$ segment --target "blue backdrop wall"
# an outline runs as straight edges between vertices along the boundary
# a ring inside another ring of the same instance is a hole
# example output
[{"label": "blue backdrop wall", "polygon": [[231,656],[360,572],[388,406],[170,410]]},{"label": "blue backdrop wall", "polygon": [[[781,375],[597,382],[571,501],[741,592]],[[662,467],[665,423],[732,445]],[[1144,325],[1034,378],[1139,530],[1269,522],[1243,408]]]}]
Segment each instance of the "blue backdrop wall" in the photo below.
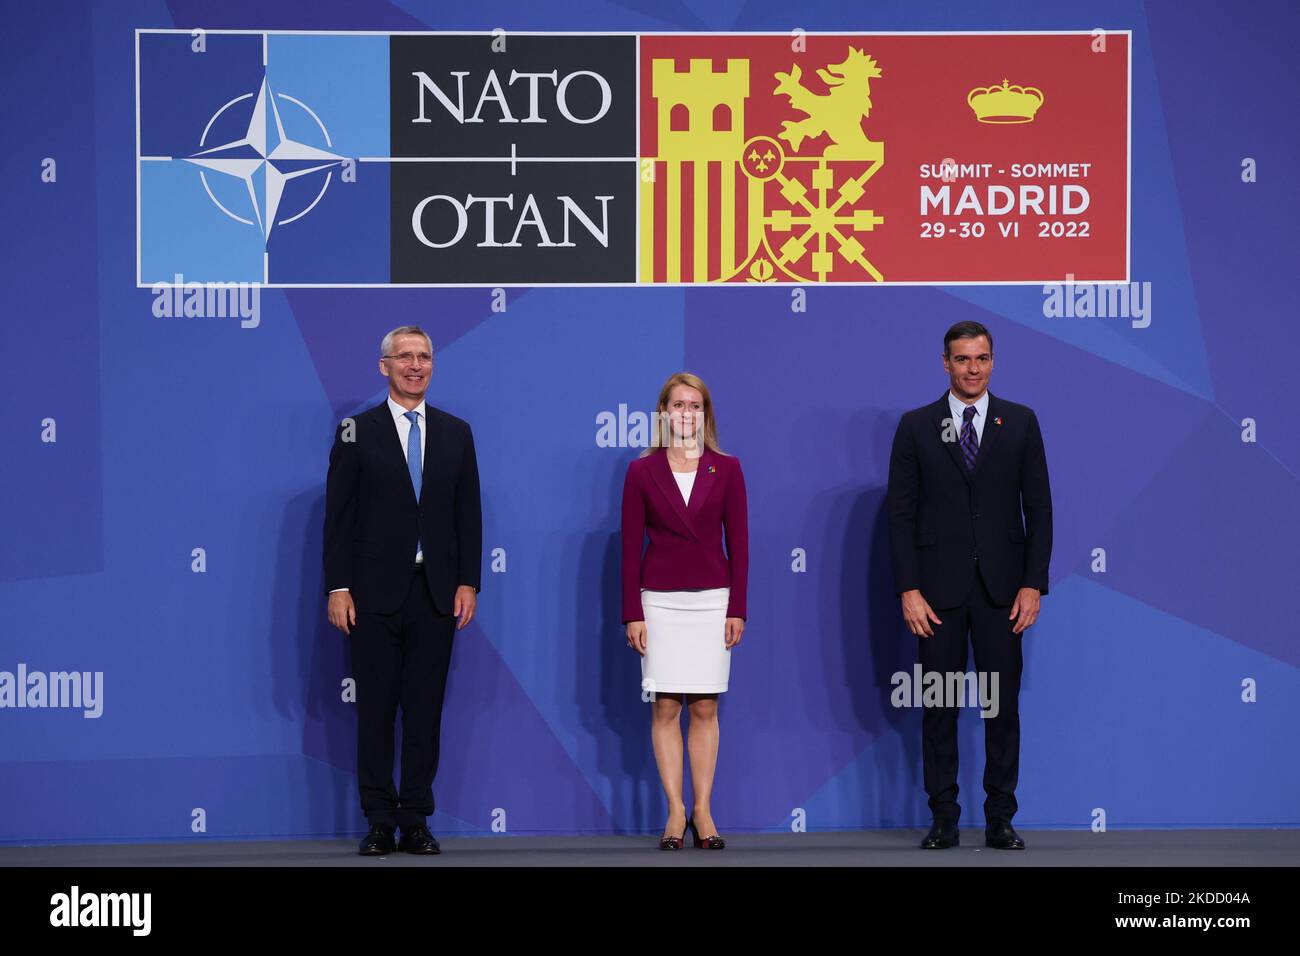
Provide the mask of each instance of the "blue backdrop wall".
[{"label": "blue backdrop wall", "polygon": [[[0,841],[150,839],[355,833],[359,829],[346,640],[325,623],[320,554],[326,458],[334,422],[383,396],[373,359],[384,331],[410,321],[430,330],[438,358],[429,400],[473,423],[483,484],[486,551],[502,549],[505,571],[486,570],[476,622],[458,636],[444,721],[435,831],[534,833],[658,832],[664,818],[636,659],[620,635],[617,514],[624,470],[638,450],[598,443],[598,415],[650,408],[666,375],[688,368],[712,387],[724,449],[742,458],[751,495],[751,615],[724,703],[715,815],[724,830],[918,825],[928,820],[920,777],[920,712],[890,706],[891,677],[916,657],[892,592],[883,507],[889,445],[899,415],[942,394],[941,335],[953,321],[977,319],[996,335],[995,393],[1035,408],[1046,438],[1057,524],[1049,595],[1026,643],[1020,805],[1024,825],[1088,827],[1102,808],[1109,827],[1300,824],[1300,644],[1293,612],[1300,462],[1289,354],[1297,241],[1296,11],[1291,5],[1164,2],[803,3],[725,2],[440,5],[422,2],[46,2],[8,8],[0,40],[5,315],[1,323],[0,672],[102,672],[98,717],[77,708],[0,708]],[[135,287],[134,29],[197,25],[215,28],[550,30],[1132,30],[1132,279],[1151,282],[1151,325],[1119,319],[1046,318],[1039,286],[809,288],[806,313],[792,313],[788,288],[509,289],[506,312],[493,312],[488,289],[266,289],[259,323],[155,317],[151,291]],[[982,725],[973,711],[962,716],[962,787],[968,819],[979,819]],[[41,182],[43,158],[57,159],[57,182]],[[1258,181],[1242,182],[1243,159],[1257,161]]]}]

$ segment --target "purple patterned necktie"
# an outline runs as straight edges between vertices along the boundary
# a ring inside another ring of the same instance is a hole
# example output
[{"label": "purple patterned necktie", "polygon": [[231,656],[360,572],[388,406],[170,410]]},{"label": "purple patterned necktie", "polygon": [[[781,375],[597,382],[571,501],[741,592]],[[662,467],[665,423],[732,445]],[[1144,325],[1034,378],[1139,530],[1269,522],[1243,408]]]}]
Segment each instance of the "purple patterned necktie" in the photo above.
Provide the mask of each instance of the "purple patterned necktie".
[{"label": "purple patterned necktie", "polygon": [[975,405],[968,405],[963,412],[963,424],[959,439],[964,461],[968,471],[974,471],[979,445],[978,435],[973,424],[973,419],[977,411]]}]

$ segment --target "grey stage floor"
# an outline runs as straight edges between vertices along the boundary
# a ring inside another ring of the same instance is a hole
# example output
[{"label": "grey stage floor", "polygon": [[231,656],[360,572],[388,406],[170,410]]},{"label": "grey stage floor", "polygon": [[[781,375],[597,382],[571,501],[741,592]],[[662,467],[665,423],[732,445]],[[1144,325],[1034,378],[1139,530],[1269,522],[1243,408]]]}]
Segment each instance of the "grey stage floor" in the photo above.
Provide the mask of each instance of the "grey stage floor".
[{"label": "grey stage floor", "polygon": [[270,841],[253,840],[174,843],[0,847],[0,867],[186,866],[211,867],[289,866],[298,867],[357,866],[377,868],[447,866],[871,866],[875,867],[1160,866],[1300,866],[1300,829],[1211,830],[1117,830],[1099,834],[1088,831],[1020,830],[1029,847],[1024,851],[1001,851],[984,848],[982,828],[962,829],[962,846],[942,851],[923,851],[916,847],[924,831],[888,830],[730,835],[724,851],[658,852],[654,837],[602,836],[574,837],[503,836],[441,839],[442,855],[421,858],[403,854],[367,859],[356,854],[357,839]]}]

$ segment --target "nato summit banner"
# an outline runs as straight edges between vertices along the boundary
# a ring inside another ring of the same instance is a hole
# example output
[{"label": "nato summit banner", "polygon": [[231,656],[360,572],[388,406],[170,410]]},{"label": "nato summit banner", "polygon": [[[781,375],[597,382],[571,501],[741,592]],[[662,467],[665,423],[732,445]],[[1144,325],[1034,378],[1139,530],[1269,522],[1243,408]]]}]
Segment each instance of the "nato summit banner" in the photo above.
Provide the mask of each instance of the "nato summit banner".
[{"label": "nato summit banner", "polygon": [[137,37],[139,283],[232,282],[278,286],[970,283],[1125,282],[1129,280],[1130,35],[1123,32],[1098,39],[1082,33],[728,35],[724,34],[386,34],[140,30]]}]

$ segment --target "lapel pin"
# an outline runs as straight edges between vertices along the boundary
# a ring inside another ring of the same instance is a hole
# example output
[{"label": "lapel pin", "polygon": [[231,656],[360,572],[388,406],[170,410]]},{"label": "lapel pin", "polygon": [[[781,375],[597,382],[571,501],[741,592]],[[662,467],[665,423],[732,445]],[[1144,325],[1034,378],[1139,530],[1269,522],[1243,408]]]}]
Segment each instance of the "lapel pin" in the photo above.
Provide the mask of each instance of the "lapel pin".
[{"label": "lapel pin", "polygon": [[1003,420],[999,417],[995,417],[994,419],[994,423],[999,426],[1003,424]]},{"label": "lapel pin", "polygon": [[709,473],[715,473],[716,471],[716,467],[712,465],[710,465],[707,469],[708,474]]}]

